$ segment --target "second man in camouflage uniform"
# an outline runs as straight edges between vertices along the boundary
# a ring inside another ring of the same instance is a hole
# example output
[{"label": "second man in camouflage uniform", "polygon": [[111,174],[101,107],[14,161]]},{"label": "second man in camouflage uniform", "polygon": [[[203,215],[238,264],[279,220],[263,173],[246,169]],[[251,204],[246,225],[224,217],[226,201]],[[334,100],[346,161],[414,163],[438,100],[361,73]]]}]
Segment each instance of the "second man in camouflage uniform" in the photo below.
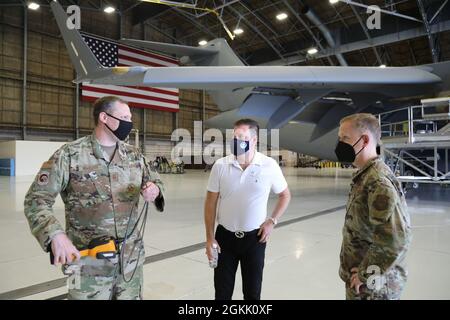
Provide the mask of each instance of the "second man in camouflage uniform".
[{"label": "second man in camouflage uniform", "polygon": [[399,182],[386,164],[378,157],[376,149],[381,135],[378,121],[372,114],[353,114],[341,120],[339,131],[339,141],[335,151],[340,162],[353,163],[359,170],[354,174],[348,202],[343,232],[343,240],[341,250],[339,275],[346,285],[346,298],[362,300],[377,299],[399,299],[407,279],[407,271],[405,259],[411,240],[411,233],[410,220],[405,199]]}]

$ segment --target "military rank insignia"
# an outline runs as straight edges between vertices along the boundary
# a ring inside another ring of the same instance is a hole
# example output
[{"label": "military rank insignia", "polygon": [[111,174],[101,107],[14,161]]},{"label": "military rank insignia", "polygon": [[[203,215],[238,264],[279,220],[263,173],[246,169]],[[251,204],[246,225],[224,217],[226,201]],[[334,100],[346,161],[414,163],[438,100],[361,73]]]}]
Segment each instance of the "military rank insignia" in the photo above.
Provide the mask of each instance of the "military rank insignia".
[{"label": "military rank insignia", "polygon": [[38,185],[39,185],[43,186],[48,184],[49,180],[49,172],[45,171],[42,171],[38,176],[37,181]]}]

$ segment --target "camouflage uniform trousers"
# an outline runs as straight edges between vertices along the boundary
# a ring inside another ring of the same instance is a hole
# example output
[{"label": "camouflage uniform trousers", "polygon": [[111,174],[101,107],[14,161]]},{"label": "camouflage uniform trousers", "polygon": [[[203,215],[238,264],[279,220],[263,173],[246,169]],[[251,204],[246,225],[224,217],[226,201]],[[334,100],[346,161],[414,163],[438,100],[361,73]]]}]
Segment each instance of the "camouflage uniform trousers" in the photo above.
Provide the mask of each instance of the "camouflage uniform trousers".
[{"label": "camouflage uniform trousers", "polygon": [[[135,257],[125,266],[125,278],[120,270],[120,264],[111,262],[107,260],[94,259],[90,257],[82,257],[79,263],[80,269],[68,278],[68,300],[143,300],[143,264],[145,257],[145,252],[142,245],[140,258],[138,263]],[[133,277],[133,273],[137,262],[138,264]],[[123,260],[127,261],[127,257]]]}]

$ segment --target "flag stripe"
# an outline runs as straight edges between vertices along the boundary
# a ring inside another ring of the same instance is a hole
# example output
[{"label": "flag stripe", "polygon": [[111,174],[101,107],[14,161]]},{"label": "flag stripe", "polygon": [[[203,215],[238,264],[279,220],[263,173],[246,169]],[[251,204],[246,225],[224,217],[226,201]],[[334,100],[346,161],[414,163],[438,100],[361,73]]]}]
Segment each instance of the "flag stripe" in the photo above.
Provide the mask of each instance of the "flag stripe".
[{"label": "flag stripe", "polygon": [[[133,107],[140,108],[150,109],[155,110],[170,112],[178,112],[179,110],[175,108],[171,108],[161,107],[160,105],[156,105],[145,103],[145,104],[133,102],[130,102],[129,105]],[[82,99],[85,101],[89,102],[93,102],[97,100],[97,99],[102,96],[86,96]]]},{"label": "flag stripe", "polygon": [[[115,94],[120,97],[129,103],[130,105],[139,104],[143,105],[148,104],[153,106],[157,105],[166,109],[170,109],[177,110],[179,109],[176,107],[175,108],[173,103],[157,102],[151,103],[153,102],[149,101],[151,99],[142,99],[123,95],[119,94]],[[105,94],[91,91],[89,91],[86,95],[86,96],[99,98],[105,96]]]},{"label": "flag stripe", "polygon": [[173,107],[177,106],[179,101],[177,100],[173,100],[155,96],[142,95],[142,94],[135,93],[130,90],[123,92],[121,90],[113,88],[102,88],[90,86],[86,86],[89,91],[108,94],[115,94],[120,93],[125,96],[143,99],[154,100],[154,101],[163,102],[169,103],[174,105]]},{"label": "flag stripe", "polygon": [[169,63],[159,59],[156,59],[152,57],[147,57],[141,54],[137,54],[132,52],[130,52],[124,49],[119,49],[118,53],[119,55],[119,63],[121,59],[128,59],[133,58],[138,59],[144,63],[156,64],[159,66],[178,66],[177,64],[173,63]]},{"label": "flag stripe", "polygon": [[158,97],[176,101],[177,101],[178,104],[178,96],[177,94],[162,92],[153,92],[152,90],[150,95],[148,92],[148,90],[144,90],[148,88],[146,88],[130,86],[119,86],[111,85],[91,84],[87,84],[84,86],[88,89],[90,88],[88,87],[101,88],[115,90],[124,92],[125,93],[129,92],[139,94]]},{"label": "flag stripe", "polygon": [[135,88],[141,90],[152,92],[160,93],[163,94],[170,95],[178,97],[179,96],[179,92],[178,89],[164,88],[154,88],[150,87],[134,86],[124,86],[130,88]]},{"label": "flag stripe", "polygon": [[152,57],[156,59],[164,61],[178,65],[178,61],[174,59],[173,59],[160,55],[153,54],[146,51],[136,49],[122,45],[119,44],[118,46],[120,50],[121,49],[126,50],[131,52],[144,55],[148,57]]},{"label": "flag stripe", "polygon": [[119,63],[127,64],[130,65],[134,63],[135,66],[141,66],[160,67],[167,67],[167,66],[155,63],[142,60],[137,58],[129,57],[124,58],[120,57],[119,58]]}]

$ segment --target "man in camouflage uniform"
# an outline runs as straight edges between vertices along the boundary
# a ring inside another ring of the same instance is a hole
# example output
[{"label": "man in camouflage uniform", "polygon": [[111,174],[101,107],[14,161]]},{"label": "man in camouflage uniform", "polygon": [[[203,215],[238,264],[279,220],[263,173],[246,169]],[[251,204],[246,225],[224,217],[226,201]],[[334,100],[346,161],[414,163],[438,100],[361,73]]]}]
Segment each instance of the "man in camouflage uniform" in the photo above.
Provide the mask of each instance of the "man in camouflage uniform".
[{"label": "man in camouflage uniform", "polygon": [[[117,97],[110,96],[99,99],[94,104],[93,113],[96,126],[93,134],[66,144],[56,151],[50,159],[44,163],[26,195],[24,205],[25,211],[32,233],[45,251],[53,253],[55,264],[76,264],[80,269],[69,277],[69,299],[142,299],[143,279],[143,264],[145,257],[144,247],[139,229],[134,227],[138,219],[138,205],[140,193],[148,202],[154,202],[158,211],[163,211],[164,206],[163,185],[158,174],[137,149],[123,141],[129,133],[132,126],[130,109],[126,103]],[[80,257],[79,250],[86,249],[92,240],[104,236],[118,240],[118,246],[123,253],[123,263],[88,257]],[[54,216],[52,207],[59,193],[65,205],[66,228],[64,229]],[[126,236],[126,246],[122,245]]]},{"label": "man in camouflage uniform", "polygon": [[381,136],[380,128],[377,118],[370,114],[364,113],[349,116],[341,120],[339,131],[339,141],[335,151],[339,161],[352,163],[359,169],[353,176],[343,231],[343,238],[340,256],[340,266],[339,275],[346,285],[346,298],[362,300],[383,299],[399,299],[407,279],[407,272],[405,258],[411,239],[411,233],[410,220],[404,195],[400,184],[387,165],[378,157],[376,149]]}]

